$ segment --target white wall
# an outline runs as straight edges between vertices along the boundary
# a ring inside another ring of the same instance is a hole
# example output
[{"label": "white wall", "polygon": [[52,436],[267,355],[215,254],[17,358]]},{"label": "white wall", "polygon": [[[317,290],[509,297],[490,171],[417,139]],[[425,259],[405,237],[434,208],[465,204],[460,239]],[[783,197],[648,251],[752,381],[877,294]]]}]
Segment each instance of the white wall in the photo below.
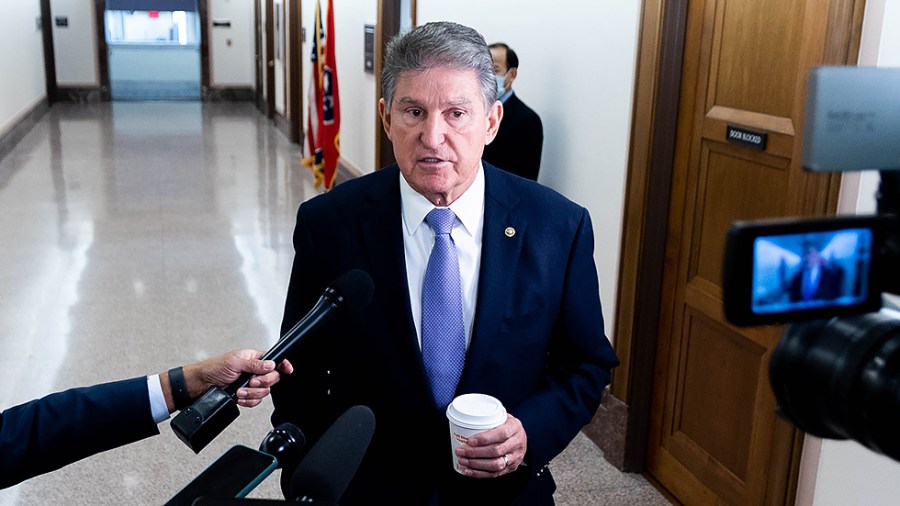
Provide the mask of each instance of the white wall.
[{"label": "white wall", "polygon": [[377,2],[372,0],[339,0],[336,4],[335,30],[337,38],[335,46],[337,63],[339,71],[339,83],[341,111],[341,156],[363,173],[373,172],[376,168],[374,137],[376,123],[375,88],[376,84],[375,75],[364,71],[364,28],[366,24],[376,25],[377,15]]},{"label": "white wall", "polygon": [[[341,119],[340,132],[341,157],[363,174],[376,170],[374,139],[376,123],[375,90],[375,75],[364,72],[364,25],[375,24],[377,17],[377,0],[330,0],[335,2],[335,46]],[[302,91],[304,115],[303,126],[305,130],[308,107],[308,94],[311,71],[310,58],[312,41],[314,36],[315,0],[302,0],[302,23],[306,31],[301,54],[303,80]],[[326,10],[330,1],[321,0],[323,26],[327,24]]]},{"label": "white wall", "polygon": [[40,16],[40,5],[38,0],[8,2],[5,6],[3,14],[0,18],[0,47],[4,48],[0,53],[0,76],[7,76],[0,79],[0,136],[5,134],[46,95],[45,78],[43,63],[42,33],[35,22]]},{"label": "white wall", "polygon": [[[208,5],[209,26],[210,76],[210,86],[231,87],[253,87],[255,83],[254,11],[254,2],[250,0],[209,0]],[[231,27],[213,27],[212,22],[217,20],[230,21]]]},{"label": "white wall", "polygon": [[553,4],[543,0],[496,0],[489,2],[477,0],[417,0],[417,25],[439,20],[455,21],[478,29],[489,43],[501,41],[510,45],[520,58],[520,67],[514,87],[518,96],[541,116],[544,130],[544,144],[539,181],[557,190],[590,210],[596,239],[595,258],[598,268],[607,334],[612,338],[618,278],[618,263],[630,129],[640,5],[639,1],[600,2],[589,0],[573,0]]},{"label": "white wall", "polygon": [[85,0],[50,0],[52,17],[63,16],[68,17],[68,27],[59,27],[53,22],[54,50],[55,54],[57,82],[60,87],[99,87],[99,74],[96,59],[96,44],[93,2]]},{"label": "white wall", "polygon": [[[801,464],[801,473],[796,504],[800,506],[841,506],[850,504],[873,506],[897,504],[900,497],[900,463],[875,453],[852,441],[821,440],[811,436],[806,436]],[[859,66],[900,66],[900,0],[867,0],[859,59]],[[839,213],[844,214],[869,214],[875,212],[874,192],[878,188],[878,172],[868,171],[861,173],[848,173],[843,175]]]}]

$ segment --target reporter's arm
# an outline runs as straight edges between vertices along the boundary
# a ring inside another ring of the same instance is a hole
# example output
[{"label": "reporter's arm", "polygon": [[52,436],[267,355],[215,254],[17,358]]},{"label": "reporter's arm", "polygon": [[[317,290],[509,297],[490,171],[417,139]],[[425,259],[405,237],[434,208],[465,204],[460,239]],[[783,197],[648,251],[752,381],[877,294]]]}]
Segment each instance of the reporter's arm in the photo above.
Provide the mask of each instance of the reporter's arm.
[{"label": "reporter's arm", "polygon": [[0,415],[0,488],[11,486],[31,477],[57,469],[86,457],[158,434],[159,430],[150,413],[146,376],[133,379],[67,390],[5,410]]},{"label": "reporter's arm", "polygon": [[[257,350],[246,349],[234,351],[193,364],[181,367],[188,398],[196,399],[212,386],[225,387],[235,381],[244,371],[256,374],[250,381],[247,387],[240,388],[236,393],[238,405],[246,407],[256,407],[270,392],[270,387],[279,381],[280,374],[274,361],[258,359],[265,353]],[[170,373],[174,370],[170,370],[159,374],[159,382],[170,414],[177,410]],[[289,361],[284,360],[279,367],[280,371],[286,374],[293,373],[293,368]]]}]

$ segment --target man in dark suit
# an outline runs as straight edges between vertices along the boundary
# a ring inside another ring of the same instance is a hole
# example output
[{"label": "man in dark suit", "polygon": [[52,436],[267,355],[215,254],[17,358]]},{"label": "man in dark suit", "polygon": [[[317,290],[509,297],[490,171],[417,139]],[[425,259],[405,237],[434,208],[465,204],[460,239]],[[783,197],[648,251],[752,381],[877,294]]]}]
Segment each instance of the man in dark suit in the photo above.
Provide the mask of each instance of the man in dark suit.
[{"label": "man in dark suit", "polygon": [[519,61],[515,52],[505,43],[494,43],[490,48],[498,91],[497,99],[503,104],[502,122],[494,140],[484,148],[483,159],[498,167],[536,182],[540,167],[543,137],[542,123],[539,116],[521,100],[512,89],[512,85],[517,76]]},{"label": "man in dark suit", "polygon": [[[238,350],[156,375],[67,390],[0,411],[0,488],[9,487],[29,478],[52,471],[92,455],[158,434],[157,424],[214,385],[224,387],[237,379],[243,371],[257,374],[247,387],[237,390],[238,404],[247,407],[257,406],[280,377],[274,362],[258,360],[264,352],[252,350]],[[283,362],[279,367],[286,375],[292,372],[291,363]]]},{"label": "man in dark suit", "polygon": [[831,264],[823,259],[817,246],[811,243],[803,243],[803,259],[801,268],[790,280],[788,291],[791,302],[825,301],[837,298],[842,294],[843,282],[843,269],[838,266]]},{"label": "man in dark suit", "polygon": [[[587,210],[548,188],[510,174],[480,160],[484,145],[494,138],[503,112],[495,96],[491,57],[482,37],[476,31],[450,22],[425,24],[392,40],[387,49],[380,112],[398,163],[341,185],[300,205],[294,237],[295,257],[287,296],[283,328],[293,327],[332,279],[353,268],[369,272],[375,285],[373,301],[360,312],[333,320],[291,357],[296,372],[273,388],[273,425],[289,421],[298,425],[309,439],[316,440],[340,414],[353,405],[368,405],[376,415],[376,430],[368,451],[340,504],[552,504],[555,485],[547,466],[593,417],[617,359],[605,335],[593,249],[592,225]],[[478,392],[499,398],[510,414],[502,425],[469,439],[457,452],[464,474],[454,472],[446,408],[453,395]],[[452,251],[451,274],[441,283],[430,282],[437,251]],[[446,302],[430,304],[434,289],[452,288]],[[433,215],[449,216],[452,226],[448,240]],[[435,319],[434,310],[448,311]]]}]

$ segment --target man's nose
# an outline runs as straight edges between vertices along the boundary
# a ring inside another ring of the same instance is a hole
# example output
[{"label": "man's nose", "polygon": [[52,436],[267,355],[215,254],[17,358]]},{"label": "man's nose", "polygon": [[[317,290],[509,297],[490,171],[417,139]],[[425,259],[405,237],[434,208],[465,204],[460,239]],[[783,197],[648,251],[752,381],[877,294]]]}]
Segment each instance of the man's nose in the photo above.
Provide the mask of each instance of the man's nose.
[{"label": "man's nose", "polygon": [[421,135],[421,142],[427,147],[431,148],[439,146],[443,144],[447,127],[446,123],[441,115],[429,115],[428,119],[423,124]]}]

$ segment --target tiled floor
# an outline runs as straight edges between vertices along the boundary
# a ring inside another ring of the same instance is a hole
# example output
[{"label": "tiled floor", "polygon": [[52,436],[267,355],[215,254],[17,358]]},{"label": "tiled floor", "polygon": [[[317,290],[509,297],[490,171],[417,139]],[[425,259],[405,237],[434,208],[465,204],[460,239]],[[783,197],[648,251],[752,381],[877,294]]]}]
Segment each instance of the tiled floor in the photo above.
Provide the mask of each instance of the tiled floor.
[{"label": "tiled floor", "polygon": [[[291,234],[297,205],[316,194],[310,173],[299,165],[300,151],[249,104],[181,102],[120,102],[109,104],[57,104],[0,164],[0,406],[10,406],[60,389],[164,371],[169,367],[241,347],[268,348],[277,336],[292,257]],[[197,456],[175,438],[166,421],[159,426],[163,435],[105,453],[0,492],[0,505],[35,504],[162,504],[234,443],[256,448],[269,429],[270,403],[242,413],[241,417]],[[669,504],[642,477],[616,472],[587,438],[581,435],[552,465],[560,487],[556,498],[560,505],[621,504]],[[277,476],[268,477],[249,497],[280,498]]]}]

